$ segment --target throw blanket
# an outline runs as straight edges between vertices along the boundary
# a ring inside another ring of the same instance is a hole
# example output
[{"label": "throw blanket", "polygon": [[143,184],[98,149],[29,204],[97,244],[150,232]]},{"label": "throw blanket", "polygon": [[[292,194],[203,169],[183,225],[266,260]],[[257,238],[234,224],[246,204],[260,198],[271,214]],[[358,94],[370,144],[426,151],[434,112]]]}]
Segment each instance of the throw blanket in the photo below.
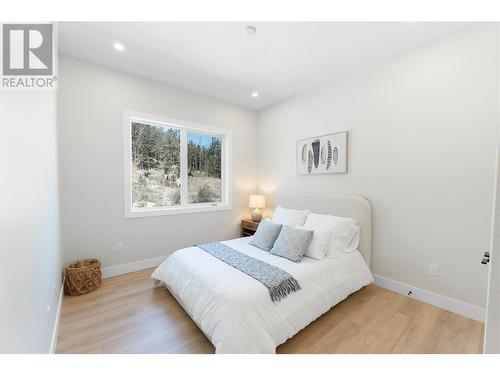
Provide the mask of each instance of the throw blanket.
[{"label": "throw blanket", "polygon": [[251,257],[236,250],[222,243],[215,242],[213,243],[201,244],[196,246],[229,265],[245,273],[260,282],[268,288],[272,301],[276,303],[287,296],[291,293],[301,289],[297,281],[290,274],[283,270],[258,259]]}]

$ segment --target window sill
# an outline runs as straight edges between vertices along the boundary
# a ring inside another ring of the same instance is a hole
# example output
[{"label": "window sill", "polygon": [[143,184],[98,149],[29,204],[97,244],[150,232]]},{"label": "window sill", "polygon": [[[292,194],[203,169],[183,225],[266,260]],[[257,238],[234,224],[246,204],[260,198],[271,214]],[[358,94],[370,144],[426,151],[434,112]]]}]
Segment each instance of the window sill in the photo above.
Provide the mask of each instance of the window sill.
[{"label": "window sill", "polygon": [[232,210],[231,205],[221,205],[213,206],[203,205],[197,206],[193,205],[195,206],[183,207],[160,208],[154,209],[149,208],[147,209],[141,209],[127,210],[125,213],[125,218],[138,218],[142,217],[165,216],[183,214],[199,213],[219,211],[227,211]]}]

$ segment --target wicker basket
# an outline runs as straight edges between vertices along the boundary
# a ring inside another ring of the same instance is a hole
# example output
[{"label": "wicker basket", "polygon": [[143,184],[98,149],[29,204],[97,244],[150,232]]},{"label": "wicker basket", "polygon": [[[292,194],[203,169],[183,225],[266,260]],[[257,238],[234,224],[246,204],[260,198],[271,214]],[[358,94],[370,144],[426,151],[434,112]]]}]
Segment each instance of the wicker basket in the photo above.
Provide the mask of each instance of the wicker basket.
[{"label": "wicker basket", "polygon": [[65,279],[64,288],[65,294],[74,296],[77,295],[81,295],[89,293],[100,287],[102,282],[101,275],[101,263],[96,259],[84,259],[71,263],[65,267]]}]

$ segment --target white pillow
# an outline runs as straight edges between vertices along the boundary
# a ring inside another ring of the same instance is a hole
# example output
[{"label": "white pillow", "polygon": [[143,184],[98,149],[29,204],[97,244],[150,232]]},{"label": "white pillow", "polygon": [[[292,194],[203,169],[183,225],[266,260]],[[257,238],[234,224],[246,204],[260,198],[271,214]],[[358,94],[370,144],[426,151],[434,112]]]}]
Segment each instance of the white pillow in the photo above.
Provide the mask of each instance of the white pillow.
[{"label": "white pillow", "polygon": [[314,231],[312,239],[304,255],[319,260],[323,259],[326,255],[330,239],[330,235],[333,224],[333,216],[310,213],[307,217],[304,225],[300,228]]},{"label": "white pillow", "polygon": [[354,234],[352,239],[350,243],[343,251],[344,252],[350,253],[351,252],[358,249],[360,240],[360,227],[356,225],[355,225],[353,231],[354,229]]},{"label": "white pillow", "polygon": [[272,220],[273,222],[278,224],[295,226],[298,225],[303,225],[306,220],[306,218],[310,211],[308,210],[301,210],[289,209],[282,207],[278,205],[275,210]]},{"label": "white pillow", "polygon": [[[348,251],[348,249],[354,250],[356,249],[351,249],[351,245],[357,232],[359,236],[359,227],[355,224],[357,224],[356,220],[349,218],[340,217],[336,216],[332,216],[333,219],[332,224],[333,222],[327,254],[330,257],[338,257],[341,251]],[[357,245],[355,242],[354,245],[357,249]]]}]

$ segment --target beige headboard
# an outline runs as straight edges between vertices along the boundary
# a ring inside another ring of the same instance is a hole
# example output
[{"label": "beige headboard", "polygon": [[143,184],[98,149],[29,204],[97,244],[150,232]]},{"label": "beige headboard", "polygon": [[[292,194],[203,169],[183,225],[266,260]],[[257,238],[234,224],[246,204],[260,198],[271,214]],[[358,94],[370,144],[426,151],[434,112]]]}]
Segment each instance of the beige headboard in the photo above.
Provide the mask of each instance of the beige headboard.
[{"label": "beige headboard", "polygon": [[371,269],[371,210],[370,203],[364,198],[360,196],[320,194],[290,193],[276,194],[274,200],[276,205],[281,205],[287,208],[304,209],[308,209],[316,213],[347,217],[356,219],[360,228],[360,239],[359,250],[368,265]]}]

